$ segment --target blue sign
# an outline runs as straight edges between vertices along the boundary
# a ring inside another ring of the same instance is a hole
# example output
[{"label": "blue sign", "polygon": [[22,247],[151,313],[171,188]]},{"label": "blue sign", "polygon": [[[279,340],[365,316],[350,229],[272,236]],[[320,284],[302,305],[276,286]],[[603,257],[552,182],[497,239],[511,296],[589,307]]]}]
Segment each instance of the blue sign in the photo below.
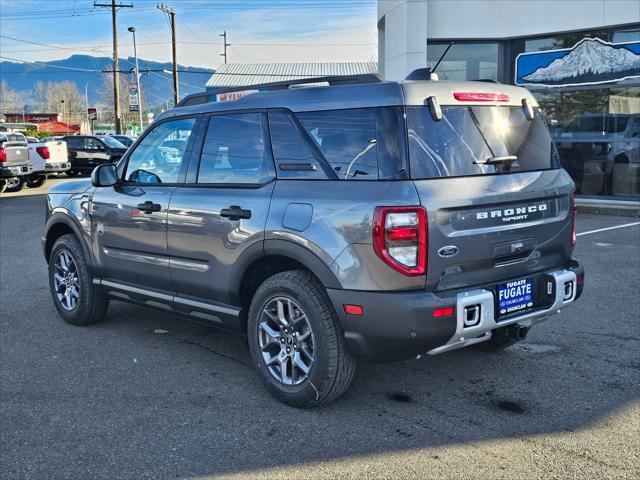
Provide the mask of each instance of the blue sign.
[{"label": "blue sign", "polygon": [[516,59],[516,66],[515,83],[519,85],[556,87],[607,83],[632,78],[640,77],[640,42],[616,43],[609,43],[597,38],[586,38],[575,44],[572,48],[525,53],[520,54]]}]

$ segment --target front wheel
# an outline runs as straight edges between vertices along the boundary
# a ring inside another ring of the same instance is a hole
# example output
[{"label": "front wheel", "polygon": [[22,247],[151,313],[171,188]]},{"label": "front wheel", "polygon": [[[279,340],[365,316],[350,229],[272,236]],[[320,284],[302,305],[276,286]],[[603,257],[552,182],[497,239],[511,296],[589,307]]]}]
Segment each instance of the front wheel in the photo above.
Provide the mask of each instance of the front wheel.
[{"label": "front wheel", "polygon": [[7,181],[3,179],[0,179],[0,194],[4,193],[6,189],[7,185]]},{"label": "front wheel", "polygon": [[20,191],[23,187],[24,186],[24,182],[22,177],[14,177],[7,180],[6,191],[12,193]]},{"label": "front wheel", "polygon": [[78,175],[79,172],[75,170],[71,170],[71,169],[65,172],[66,175],[70,177],[74,177]]},{"label": "front wheel", "polygon": [[72,234],[66,234],[57,239],[52,249],[49,259],[49,280],[50,290],[54,304],[60,316],[65,322],[75,325],[89,325],[102,319],[106,313],[109,303],[109,299],[99,287],[93,284],[93,276],[86,261],[82,247],[76,237]]},{"label": "front wheel", "polygon": [[342,331],[324,288],[313,275],[306,271],[297,270],[276,274],[265,281],[258,289],[251,303],[248,321],[248,341],[252,360],[262,381],[272,395],[284,403],[298,407],[314,407],[333,401],[347,390],[355,373],[356,361],[344,344]]},{"label": "front wheel", "polygon": [[26,183],[27,187],[32,188],[37,188],[43,185],[47,179],[47,176],[44,174],[31,174],[25,178]]}]

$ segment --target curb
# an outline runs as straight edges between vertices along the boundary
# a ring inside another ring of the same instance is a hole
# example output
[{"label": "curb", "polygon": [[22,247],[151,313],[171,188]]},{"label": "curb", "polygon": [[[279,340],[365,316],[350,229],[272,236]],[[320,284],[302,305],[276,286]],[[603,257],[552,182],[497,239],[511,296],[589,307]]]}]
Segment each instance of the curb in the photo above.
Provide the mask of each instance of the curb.
[{"label": "curb", "polygon": [[640,217],[640,202],[634,201],[624,201],[600,199],[589,199],[576,197],[576,205],[578,208],[579,213],[597,214],[606,215],[613,215],[631,217]]}]

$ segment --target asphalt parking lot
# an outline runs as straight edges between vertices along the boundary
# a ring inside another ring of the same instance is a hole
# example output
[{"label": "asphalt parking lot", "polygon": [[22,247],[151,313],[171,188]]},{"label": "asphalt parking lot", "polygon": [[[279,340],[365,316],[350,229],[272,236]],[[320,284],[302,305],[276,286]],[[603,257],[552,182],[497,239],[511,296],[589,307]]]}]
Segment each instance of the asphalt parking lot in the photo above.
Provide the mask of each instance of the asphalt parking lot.
[{"label": "asphalt parking lot", "polygon": [[[531,331],[527,340],[498,354],[466,350],[397,364],[361,366],[348,394],[330,406],[310,411],[292,409],[275,401],[266,393],[253,371],[243,339],[172,316],[113,301],[105,322],[84,329],[62,323],[51,302],[40,244],[44,213],[44,196],[0,197],[0,477],[10,479],[282,478],[287,480],[302,478],[637,478],[640,462],[640,225],[580,235],[576,252],[586,266],[586,288],[577,304]],[[626,217],[578,215],[577,230],[582,233],[637,221]]]}]

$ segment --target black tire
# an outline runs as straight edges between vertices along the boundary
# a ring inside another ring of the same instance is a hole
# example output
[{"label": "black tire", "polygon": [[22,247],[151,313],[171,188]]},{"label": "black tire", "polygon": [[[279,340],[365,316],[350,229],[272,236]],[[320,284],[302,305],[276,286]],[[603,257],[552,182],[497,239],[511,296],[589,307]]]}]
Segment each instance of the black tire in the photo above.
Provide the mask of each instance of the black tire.
[{"label": "black tire", "polygon": [[4,193],[6,189],[7,185],[7,184],[6,180],[2,179],[0,179],[0,194]]},{"label": "black tire", "polygon": [[[269,278],[260,285],[251,302],[248,319],[248,342],[252,360],[264,385],[275,398],[291,406],[307,408],[321,405],[335,400],[347,390],[355,374],[356,360],[344,345],[343,333],[324,288],[309,271],[296,270],[279,273]],[[266,365],[260,345],[260,322],[264,315],[264,310],[270,303],[281,298],[292,299],[300,308],[312,332],[313,346],[313,362],[307,376],[297,385],[286,385],[275,378]]]},{"label": "black tire", "polygon": [[26,186],[29,188],[37,188],[43,185],[47,179],[47,176],[44,174],[33,174],[26,177],[25,176]]},{"label": "black tire", "polygon": [[[68,323],[81,326],[93,324],[101,320],[107,312],[109,300],[99,287],[93,284],[93,276],[86,261],[83,250],[77,238],[72,234],[66,234],[57,239],[52,249],[49,262],[49,284],[53,302],[61,318]],[[62,305],[64,301],[59,298],[59,290],[56,285],[55,274],[63,273],[55,266],[60,254],[66,254],[71,256],[75,269],[69,270],[76,273],[78,294],[75,298],[75,307],[70,309]]]},{"label": "black tire", "polygon": [[70,177],[74,177],[78,175],[79,172],[75,170],[71,170],[71,169],[65,172],[66,175]]},{"label": "black tire", "polygon": [[23,187],[25,182],[24,181],[22,177],[15,177],[7,180],[6,192],[12,193],[19,192]]}]

